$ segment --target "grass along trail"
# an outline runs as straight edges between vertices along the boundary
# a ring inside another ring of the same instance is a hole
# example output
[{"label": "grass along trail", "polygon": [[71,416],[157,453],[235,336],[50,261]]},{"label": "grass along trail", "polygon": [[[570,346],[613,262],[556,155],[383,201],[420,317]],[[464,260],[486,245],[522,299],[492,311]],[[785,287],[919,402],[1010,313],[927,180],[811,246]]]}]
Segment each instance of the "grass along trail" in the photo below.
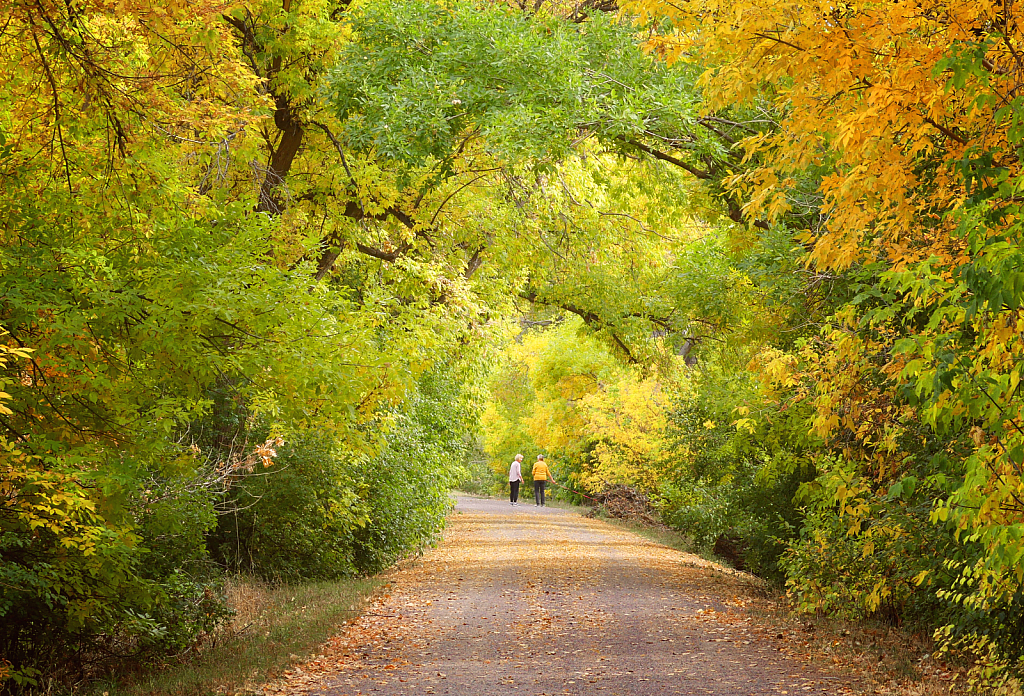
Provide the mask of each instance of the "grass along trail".
[{"label": "grass along trail", "polygon": [[324,696],[405,695],[489,696],[498,694],[644,696],[680,694],[736,695],[837,693],[850,692],[849,679],[791,655],[772,631],[758,627],[744,612],[748,586],[742,577],[725,573],[709,562],[653,543],[633,533],[556,508],[538,508],[529,503],[513,508],[503,501],[461,497],[441,546],[394,572],[389,585],[345,631],[326,644],[321,655],[263,688],[267,694],[317,693]]}]

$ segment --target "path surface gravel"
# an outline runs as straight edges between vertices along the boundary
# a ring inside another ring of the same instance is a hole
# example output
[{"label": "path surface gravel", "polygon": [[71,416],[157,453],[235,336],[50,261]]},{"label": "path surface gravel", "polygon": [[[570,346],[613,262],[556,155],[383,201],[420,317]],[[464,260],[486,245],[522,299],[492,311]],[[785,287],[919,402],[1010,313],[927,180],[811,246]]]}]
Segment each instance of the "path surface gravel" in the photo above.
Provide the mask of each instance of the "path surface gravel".
[{"label": "path surface gravel", "polygon": [[495,696],[500,694],[630,696],[685,694],[739,695],[843,693],[846,680],[789,654],[777,637],[747,616],[749,582],[690,554],[674,551],[611,525],[556,508],[524,504],[514,508],[504,501],[461,496],[441,545],[395,572],[387,589],[318,658],[264,689],[269,693],[312,693],[324,696],[401,695]]}]

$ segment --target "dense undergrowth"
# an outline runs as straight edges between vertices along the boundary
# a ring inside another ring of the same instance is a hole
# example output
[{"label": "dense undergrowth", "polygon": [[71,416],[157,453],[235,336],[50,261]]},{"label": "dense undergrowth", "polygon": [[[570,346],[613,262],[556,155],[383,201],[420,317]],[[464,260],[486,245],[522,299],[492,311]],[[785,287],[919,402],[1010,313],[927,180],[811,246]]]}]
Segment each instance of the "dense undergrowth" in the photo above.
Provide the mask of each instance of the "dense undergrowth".
[{"label": "dense undergrowth", "polygon": [[[168,659],[190,664],[196,652],[207,665],[207,643],[230,638],[235,648],[251,650],[225,627],[238,625],[239,599],[246,588],[279,597],[297,587],[300,594],[331,589],[351,598],[362,581],[337,579],[371,576],[434,540],[451,505],[448,490],[462,475],[465,453],[464,416],[447,380],[433,384],[425,377],[407,407],[381,415],[385,441],[374,453],[346,451],[334,434],[319,432],[296,432],[268,445],[267,456],[215,484],[153,476],[138,504],[136,539],[146,554],[113,570],[121,575],[108,579],[120,593],[105,599],[101,615],[76,620],[75,605],[59,599],[48,564],[5,552],[5,569],[9,582],[32,572],[33,585],[50,593],[7,592],[3,636],[4,658],[20,667],[14,680],[34,689],[64,691],[114,670],[144,674]],[[264,440],[266,430],[242,423],[230,438]],[[37,535],[31,544],[21,543],[15,548],[38,555],[45,550],[46,535]],[[274,634],[295,630],[298,643],[305,641],[297,614]],[[321,636],[333,619],[333,613],[309,628]],[[224,422],[206,421],[199,426],[223,436]],[[240,584],[232,577],[245,572],[254,581]],[[200,441],[205,452],[216,451],[216,443]],[[323,585],[308,585],[309,579],[323,579]]]}]

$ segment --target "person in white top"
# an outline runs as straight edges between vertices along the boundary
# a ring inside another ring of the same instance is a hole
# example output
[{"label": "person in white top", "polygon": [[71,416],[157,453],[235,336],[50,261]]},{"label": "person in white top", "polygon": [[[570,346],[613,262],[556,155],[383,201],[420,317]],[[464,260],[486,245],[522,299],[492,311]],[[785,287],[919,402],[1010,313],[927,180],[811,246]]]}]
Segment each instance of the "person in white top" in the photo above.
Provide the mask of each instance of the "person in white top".
[{"label": "person in white top", "polygon": [[509,471],[510,493],[510,503],[513,507],[518,505],[518,501],[520,485],[523,481],[521,470],[521,462],[523,459],[523,454],[517,454],[512,463]]}]

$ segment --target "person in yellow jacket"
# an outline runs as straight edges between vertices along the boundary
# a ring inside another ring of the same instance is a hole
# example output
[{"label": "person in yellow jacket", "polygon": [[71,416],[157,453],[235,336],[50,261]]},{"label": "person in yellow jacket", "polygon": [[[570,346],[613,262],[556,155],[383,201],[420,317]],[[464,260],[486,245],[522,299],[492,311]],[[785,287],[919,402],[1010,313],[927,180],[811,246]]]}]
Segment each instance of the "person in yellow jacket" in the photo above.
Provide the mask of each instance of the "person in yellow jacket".
[{"label": "person in yellow jacket", "polygon": [[536,463],[532,466],[532,473],[535,501],[535,505],[541,506],[545,506],[545,489],[547,481],[549,480],[555,483],[553,476],[544,460],[544,455],[538,455]]}]

